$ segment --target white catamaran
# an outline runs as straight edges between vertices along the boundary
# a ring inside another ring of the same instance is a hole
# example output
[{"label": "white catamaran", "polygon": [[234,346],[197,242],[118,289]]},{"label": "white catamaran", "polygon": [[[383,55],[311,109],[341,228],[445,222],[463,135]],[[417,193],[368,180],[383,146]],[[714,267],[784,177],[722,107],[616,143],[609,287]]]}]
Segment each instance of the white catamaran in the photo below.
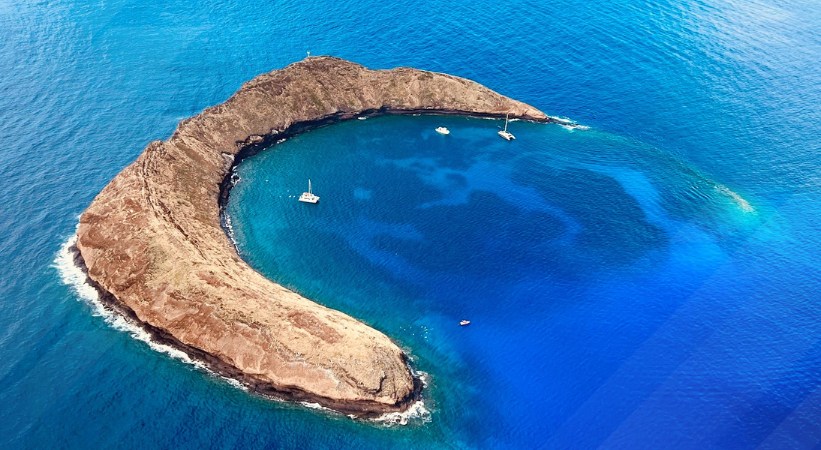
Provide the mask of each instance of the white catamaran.
[{"label": "white catamaran", "polygon": [[505,125],[503,130],[498,131],[498,135],[502,137],[504,139],[508,141],[514,140],[515,136],[511,133],[507,131],[509,119],[509,112],[506,116]]},{"label": "white catamaran", "polygon": [[303,192],[299,198],[299,201],[302,202],[315,204],[319,202],[319,197],[313,194],[312,191],[311,181],[309,178],[308,183],[308,192]]}]

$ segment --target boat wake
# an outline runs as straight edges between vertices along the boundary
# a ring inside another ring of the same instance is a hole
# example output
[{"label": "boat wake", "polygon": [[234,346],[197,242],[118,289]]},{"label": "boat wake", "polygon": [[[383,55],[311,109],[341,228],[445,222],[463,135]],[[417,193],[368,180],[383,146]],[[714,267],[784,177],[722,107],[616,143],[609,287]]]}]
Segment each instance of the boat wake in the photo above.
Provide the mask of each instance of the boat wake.
[{"label": "boat wake", "polygon": [[[164,354],[224,381],[230,385],[246,392],[250,392],[248,388],[237,380],[222,375],[209,369],[204,363],[192,358],[186,353],[174,347],[155,341],[150,333],[118,312],[107,306],[103,302],[97,289],[88,282],[88,278],[83,268],[77,264],[76,234],[64,242],[56,255],[52,265],[58,272],[62,282],[73,290],[82,302],[90,307],[94,316],[102,318],[104,322],[116,330],[129,334],[133,338],[146,344],[153,350]],[[371,422],[391,426],[430,421],[430,413],[425,407],[424,402],[420,399],[403,412],[387,413],[370,419]],[[339,414],[338,412],[315,403],[299,402],[302,406],[331,414]],[[427,375],[421,371],[418,375],[424,386],[427,386]],[[272,400],[287,403],[286,401],[265,396]],[[354,419],[360,419],[355,416],[348,416]]]}]

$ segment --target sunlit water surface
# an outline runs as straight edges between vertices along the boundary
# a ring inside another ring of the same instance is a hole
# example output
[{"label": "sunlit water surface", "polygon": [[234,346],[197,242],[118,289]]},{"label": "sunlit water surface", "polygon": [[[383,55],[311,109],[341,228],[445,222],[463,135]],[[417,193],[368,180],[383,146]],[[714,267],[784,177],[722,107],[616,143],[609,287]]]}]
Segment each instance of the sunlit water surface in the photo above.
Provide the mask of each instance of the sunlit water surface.
[{"label": "sunlit water surface", "polygon": [[[814,448],[821,442],[821,241],[820,113],[821,9],[815,1],[563,2],[364,2],[177,2],[115,1],[0,2],[0,165],[4,198],[0,224],[0,362],[0,447],[429,448],[433,447],[530,448]],[[586,131],[514,122],[515,143],[504,142],[494,133],[499,122],[456,118],[392,117],[347,122],[301,135],[243,162],[228,209],[240,253],[254,267],[276,281],[378,328],[405,348],[428,379],[423,412],[401,427],[353,421],[345,417],[257,398],[146,341],[97,309],[61,252],[90,200],[152,140],[169,137],[178,121],[222,101],[253,75],[302,59],[307,50],[349,58],[377,69],[407,65],[469,77],[555,115],[567,116],[592,128]],[[321,200],[317,206],[295,201],[310,177]],[[439,124],[451,128],[450,137],[432,132]]]}]

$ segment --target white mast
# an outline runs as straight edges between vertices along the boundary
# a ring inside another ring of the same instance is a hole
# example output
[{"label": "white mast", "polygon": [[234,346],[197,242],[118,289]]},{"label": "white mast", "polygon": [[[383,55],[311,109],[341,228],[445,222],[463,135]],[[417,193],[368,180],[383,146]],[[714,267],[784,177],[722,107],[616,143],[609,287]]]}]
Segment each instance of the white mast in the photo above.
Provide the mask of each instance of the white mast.
[{"label": "white mast", "polygon": [[509,113],[510,112],[506,113],[505,124],[504,129],[497,132],[498,135],[504,139],[508,141],[514,140],[515,138],[512,133],[508,132],[509,117]]},{"label": "white mast", "polygon": [[299,198],[299,201],[302,202],[315,204],[319,201],[319,197],[312,193],[312,188],[311,181],[309,178],[308,185],[308,192],[303,192]]}]

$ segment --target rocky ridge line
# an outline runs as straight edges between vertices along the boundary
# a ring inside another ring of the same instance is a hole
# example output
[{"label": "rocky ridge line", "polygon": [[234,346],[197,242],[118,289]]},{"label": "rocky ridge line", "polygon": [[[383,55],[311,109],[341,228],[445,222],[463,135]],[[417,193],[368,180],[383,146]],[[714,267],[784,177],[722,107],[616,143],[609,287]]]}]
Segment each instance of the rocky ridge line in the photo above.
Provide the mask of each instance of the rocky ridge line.
[{"label": "rocky ridge line", "polygon": [[252,79],[223,103],[181,122],[169,140],[151,142],[140,156],[109,183],[81,216],[77,234],[77,259],[109,305],[147,328],[155,337],[206,363],[211,369],[238,380],[256,392],[287,399],[312,402],[349,414],[368,415],[404,410],[419,396],[420,384],[410,371],[406,354],[385,335],[340,312],[319,305],[263,277],[240,259],[220,224],[220,209],[229,194],[231,170],[243,157],[267,147],[279,139],[322,125],[363,115],[392,114],[452,114],[486,117],[510,117],[541,122],[552,120],[537,109],[494,92],[474,82],[449,75],[405,68],[374,70],[338,58],[312,57]]}]

